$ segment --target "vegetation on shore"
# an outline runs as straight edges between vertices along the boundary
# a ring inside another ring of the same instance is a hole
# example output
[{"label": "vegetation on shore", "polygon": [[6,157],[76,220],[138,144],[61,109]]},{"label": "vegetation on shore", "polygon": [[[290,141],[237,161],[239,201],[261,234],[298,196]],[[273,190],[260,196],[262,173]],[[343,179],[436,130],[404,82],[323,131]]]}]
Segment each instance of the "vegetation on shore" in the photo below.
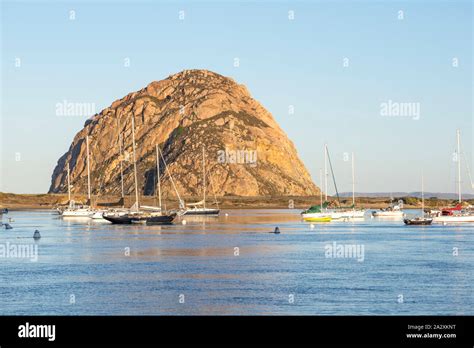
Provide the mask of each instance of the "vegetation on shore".
[{"label": "vegetation on shore", "polygon": [[[312,205],[319,204],[321,198],[314,196],[263,196],[255,197],[233,196],[224,196],[217,198],[220,207],[224,209],[235,208],[249,209],[253,208],[260,209],[279,209],[286,208],[305,209]],[[22,194],[4,193],[0,192],[0,207],[12,209],[50,209],[60,205],[66,205],[68,202],[68,194]],[[386,197],[359,197],[355,200],[358,208],[377,209],[386,207],[390,202],[390,198]],[[425,200],[425,208],[438,208],[456,204],[456,200],[444,199],[439,199],[432,197]],[[107,196],[93,197],[92,203],[97,206],[109,206],[120,201],[120,196]],[[421,208],[421,199],[414,197],[394,197],[394,203],[403,200],[404,204],[404,208]],[[152,196],[141,196],[141,205],[157,205],[156,197]],[[164,203],[168,209],[173,209],[178,207],[178,202],[174,196],[164,200]],[[87,196],[74,194],[71,198],[77,202],[85,204],[87,201]],[[341,198],[340,202],[342,206],[348,206],[352,204],[352,198]],[[134,197],[130,196],[126,196],[124,200],[124,206],[130,206],[133,204]],[[199,201],[202,197],[183,197],[188,202]],[[335,197],[329,197],[331,207],[337,205]],[[474,198],[466,201],[474,206]]]}]

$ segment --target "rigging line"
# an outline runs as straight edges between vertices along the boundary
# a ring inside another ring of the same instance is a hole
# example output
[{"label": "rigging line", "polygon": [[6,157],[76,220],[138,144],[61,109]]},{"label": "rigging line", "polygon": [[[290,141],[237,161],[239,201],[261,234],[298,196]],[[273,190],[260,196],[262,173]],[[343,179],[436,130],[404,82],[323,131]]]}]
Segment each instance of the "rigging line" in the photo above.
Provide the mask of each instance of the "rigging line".
[{"label": "rigging line", "polygon": [[213,193],[215,203],[216,203],[217,208],[219,208],[218,203],[216,196],[214,187],[212,179],[210,175],[208,175],[209,181],[210,182]]},{"label": "rigging line", "polygon": [[466,164],[467,171],[471,186],[471,189],[474,189],[474,185],[472,179],[470,168],[468,163],[467,158],[464,152],[462,152],[464,159],[464,161]]},{"label": "rigging line", "polygon": [[336,183],[334,174],[330,157],[329,152],[326,146],[326,149],[328,160],[330,167],[331,172],[336,193],[337,197],[337,200],[340,207],[340,202],[339,195]]},{"label": "rigging line", "polygon": [[180,208],[184,208],[184,204],[177,190],[173,179],[168,168],[168,166],[163,156],[163,152],[159,149],[159,152],[164,163],[167,174],[168,172],[168,176],[169,176],[174,189],[178,197],[179,203]]}]

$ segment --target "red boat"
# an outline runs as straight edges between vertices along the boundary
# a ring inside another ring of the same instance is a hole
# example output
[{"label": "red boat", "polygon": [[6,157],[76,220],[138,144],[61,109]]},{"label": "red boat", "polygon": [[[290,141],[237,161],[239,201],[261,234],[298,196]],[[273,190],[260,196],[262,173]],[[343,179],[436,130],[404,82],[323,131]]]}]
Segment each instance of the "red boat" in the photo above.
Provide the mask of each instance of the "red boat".
[{"label": "red boat", "polygon": [[454,215],[454,212],[457,212],[462,210],[462,206],[461,203],[459,203],[454,207],[449,208],[451,207],[442,208],[441,211],[441,215],[444,216],[450,216]]}]

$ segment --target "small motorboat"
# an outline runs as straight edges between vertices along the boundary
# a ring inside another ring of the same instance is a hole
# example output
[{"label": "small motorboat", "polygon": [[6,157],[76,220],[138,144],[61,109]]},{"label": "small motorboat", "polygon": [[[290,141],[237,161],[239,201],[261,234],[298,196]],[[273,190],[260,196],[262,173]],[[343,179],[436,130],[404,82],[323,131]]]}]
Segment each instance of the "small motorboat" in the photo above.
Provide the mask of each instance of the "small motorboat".
[{"label": "small motorboat", "polygon": [[373,211],[372,214],[375,217],[385,217],[396,218],[400,218],[404,216],[404,212],[401,209],[400,205],[390,204],[390,206],[386,208],[382,209],[378,211]]}]

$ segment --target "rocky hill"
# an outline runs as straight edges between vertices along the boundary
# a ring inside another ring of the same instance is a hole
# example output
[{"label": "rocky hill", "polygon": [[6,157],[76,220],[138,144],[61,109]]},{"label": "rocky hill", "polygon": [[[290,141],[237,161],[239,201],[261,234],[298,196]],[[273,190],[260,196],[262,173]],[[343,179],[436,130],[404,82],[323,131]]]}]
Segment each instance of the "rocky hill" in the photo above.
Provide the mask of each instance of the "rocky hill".
[{"label": "rocky hill", "polygon": [[[119,194],[121,190],[121,162],[123,169],[125,194],[134,193],[133,159],[131,121],[134,116],[139,189],[141,194],[150,195],[155,193],[156,171],[156,143],[161,148],[166,163],[180,194],[191,196],[200,195],[202,191],[202,156],[204,146],[207,174],[206,186],[208,194],[245,196],[318,195],[319,190],[312,181],[294,146],[267,110],[251,97],[245,86],[237,84],[234,80],[206,70],[186,70],[159,81],[153,82],[143,89],[129,94],[89,119],[74,138],[68,151],[59,159],[52,175],[50,193],[67,192],[67,165],[71,172],[72,191],[76,193],[87,193],[86,135],[89,135],[91,178],[91,185],[93,194]],[[162,188],[164,195],[175,195],[163,164],[161,163]],[[124,151],[120,155],[120,140]]]}]

